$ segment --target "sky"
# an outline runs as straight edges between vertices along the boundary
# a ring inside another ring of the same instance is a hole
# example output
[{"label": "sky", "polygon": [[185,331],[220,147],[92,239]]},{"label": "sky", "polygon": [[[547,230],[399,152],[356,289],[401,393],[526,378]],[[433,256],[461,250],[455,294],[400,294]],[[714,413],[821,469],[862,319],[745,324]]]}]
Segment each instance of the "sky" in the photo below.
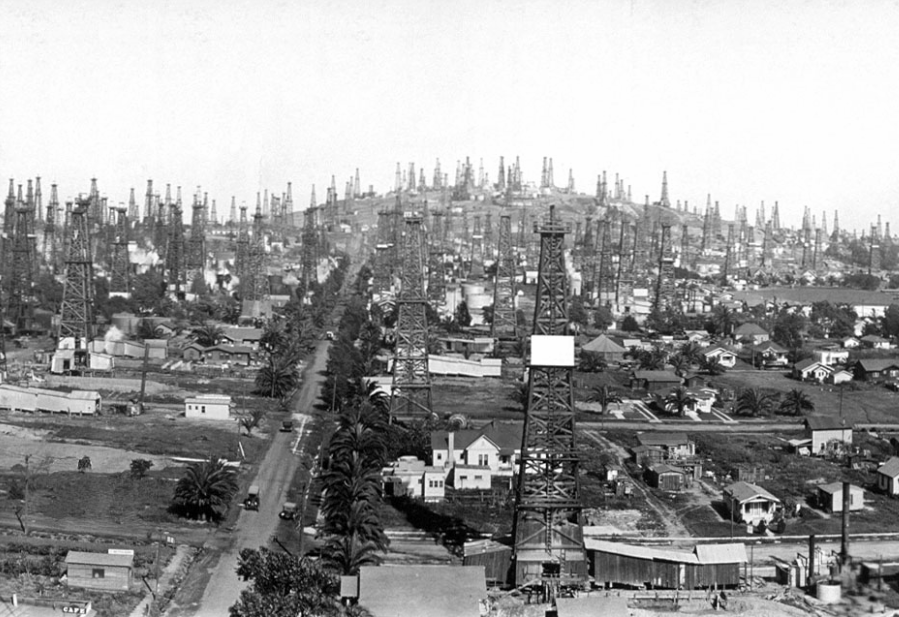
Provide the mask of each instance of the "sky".
[{"label": "sky", "polygon": [[663,169],[668,173],[670,197],[703,207],[709,193],[727,219],[738,204],[747,206],[752,220],[758,203],[779,201],[782,222],[799,225],[805,205],[819,218],[839,210],[841,226],[864,228],[879,215],[899,226],[899,175],[897,171],[899,64],[899,1],[719,0],[473,0],[354,0],[154,0],[150,2],[108,0],[0,0],[0,178],[41,177],[45,196],[56,182],[62,199],[88,192],[92,176],[112,204],[126,201],[133,186],[140,200],[151,177],[157,190],[182,185],[186,200],[201,185],[224,215],[231,198],[254,205],[257,190],[283,191],[291,180],[297,210],[307,204],[312,183],[321,202],[333,173],[341,196],[345,181],[359,168],[362,185],[383,193],[392,189],[396,163],[423,165],[429,180],[437,158],[452,180],[457,160],[469,157],[496,178],[499,157],[520,157],[526,180],[539,180],[543,156],[553,157],[556,184],[564,185],[572,168],[578,190],[593,194],[599,173],[621,174],[637,202],[659,199]]}]

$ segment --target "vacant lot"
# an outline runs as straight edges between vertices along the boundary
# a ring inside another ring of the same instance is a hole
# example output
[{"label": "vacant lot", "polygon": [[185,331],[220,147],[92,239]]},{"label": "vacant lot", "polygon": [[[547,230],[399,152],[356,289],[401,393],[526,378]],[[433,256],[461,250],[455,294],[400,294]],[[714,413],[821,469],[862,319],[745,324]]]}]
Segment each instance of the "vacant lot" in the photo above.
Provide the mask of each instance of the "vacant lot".
[{"label": "vacant lot", "polygon": [[479,420],[502,419],[522,419],[523,415],[520,406],[508,397],[518,388],[518,384],[499,378],[478,379],[455,377],[439,377],[432,380],[432,396],[434,412],[440,417],[457,413]]}]

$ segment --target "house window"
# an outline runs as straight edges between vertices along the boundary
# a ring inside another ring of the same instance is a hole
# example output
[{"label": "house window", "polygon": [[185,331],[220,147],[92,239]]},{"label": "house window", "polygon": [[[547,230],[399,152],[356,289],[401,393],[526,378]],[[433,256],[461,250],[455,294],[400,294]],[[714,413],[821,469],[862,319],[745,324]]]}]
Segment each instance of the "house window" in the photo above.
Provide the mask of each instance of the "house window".
[{"label": "house window", "polygon": [[482,480],[483,478],[483,476],[481,475],[475,475],[474,478],[476,480]]},{"label": "house window", "polygon": [[478,457],[478,465],[481,466],[485,466],[489,465],[489,455],[487,454],[479,454]]},{"label": "house window", "polygon": [[201,413],[206,413],[206,406],[204,405],[202,406],[201,407]]},{"label": "house window", "polygon": [[436,457],[438,461],[439,460],[442,460],[442,454],[440,453],[438,453]]},{"label": "house window", "polygon": [[92,568],[92,578],[105,578],[105,569],[101,568]]},{"label": "house window", "polygon": [[467,475],[461,475],[460,478],[460,480],[466,480],[468,479]]}]

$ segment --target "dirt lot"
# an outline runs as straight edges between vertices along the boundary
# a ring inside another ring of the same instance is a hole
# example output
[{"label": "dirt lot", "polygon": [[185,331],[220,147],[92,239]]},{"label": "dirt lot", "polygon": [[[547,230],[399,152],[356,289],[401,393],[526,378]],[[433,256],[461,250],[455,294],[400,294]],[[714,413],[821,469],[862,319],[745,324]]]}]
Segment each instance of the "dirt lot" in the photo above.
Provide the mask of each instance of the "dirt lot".
[{"label": "dirt lot", "polygon": [[461,412],[468,417],[480,420],[499,419],[523,419],[521,408],[508,397],[518,387],[507,380],[498,378],[476,379],[457,377],[435,377],[432,381],[432,395],[434,411],[440,417]]}]

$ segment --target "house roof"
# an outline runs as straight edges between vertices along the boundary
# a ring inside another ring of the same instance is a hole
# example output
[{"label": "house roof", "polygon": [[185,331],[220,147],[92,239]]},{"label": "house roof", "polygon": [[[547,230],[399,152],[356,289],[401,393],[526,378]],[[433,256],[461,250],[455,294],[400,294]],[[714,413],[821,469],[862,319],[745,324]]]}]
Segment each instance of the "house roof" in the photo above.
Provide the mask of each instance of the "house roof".
[{"label": "house roof", "polygon": [[[818,486],[818,490],[832,495],[838,493],[842,491],[843,483],[838,481]],[[863,490],[862,488],[854,485],[850,485],[850,491],[854,490],[859,491]]]},{"label": "house roof", "polygon": [[769,335],[767,331],[757,324],[752,322],[746,322],[736,328],[733,333],[735,337],[758,335]]},{"label": "house roof", "polygon": [[635,379],[658,383],[681,383],[682,378],[670,371],[658,370],[637,370],[632,373]]},{"label": "house roof", "polygon": [[127,555],[78,551],[69,551],[66,556],[65,561],[66,564],[77,564],[112,567],[132,567],[133,563],[133,555]]},{"label": "house roof", "polygon": [[605,334],[601,334],[591,341],[583,346],[582,347],[582,351],[604,354],[621,354],[627,352],[626,348],[619,345],[612,340]]},{"label": "house roof", "polygon": [[216,345],[211,347],[206,348],[206,351],[222,351],[231,354],[253,354],[254,350],[248,346],[234,345]]},{"label": "house roof", "polygon": [[813,368],[816,364],[824,368],[829,371],[831,370],[830,367],[817,360],[809,358],[801,361],[794,364],[795,369],[803,372],[808,369]]},{"label": "house roof", "polygon": [[232,340],[251,340],[256,341],[260,340],[264,329],[251,327],[242,327],[234,326],[223,329],[222,336]]},{"label": "house roof", "polygon": [[857,365],[866,372],[879,372],[890,368],[899,369],[899,360],[887,358],[883,359],[861,359],[857,361]]},{"label": "house roof", "polygon": [[891,477],[899,476],[899,457],[892,457],[877,469],[878,473]]},{"label": "house roof", "polygon": [[585,548],[589,550],[649,560],[669,561],[694,564],[698,563],[696,556],[692,553],[681,551],[663,549],[647,546],[630,545],[617,542],[588,538],[584,538]]},{"label": "house roof", "polygon": [[860,340],[865,342],[876,343],[887,343],[891,342],[887,339],[873,334],[862,336]]},{"label": "house roof", "polygon": [[668,473],[676,473],[683,476],[684,472],[682,469],[665,464],[658,464],[651,467],[650,469],[654,474],[660,475]]},{"label": "house roof", "polygon": [[669,447],[689,444],[690,440],[684,432],[661,433],[651,432],[645,432],[637,435],[639,442],[644,446],[664,446]]},{"label": "house roof", "polygon": [[781,500],[766,490],[756,485],[741,481],[733,484],[725,488],[724,492],[729,494],[736,500],[741,503],[760,497],[780,503]]},{"label": "house roof", "polygon": [[[510,423],[497,423],[492,421],[480,429],[465,429],[454,432],[454,450],[465,450],[480,437],[484,437],[494,444],[502,454],[511,453],[521,448],[523,425]],[[431,449],[448,450],[448,431],[433,431],[431,435]]]},{"label": "house roof", "polygon": [[419,617],[426,615],[433,617],[477,617],[479,613],[479,601],[487,598],[485,566],[403,565],[393,566],[362,566],[359,575],[359,604],[375,617]]},{"label": "house roof", "polygon": [[695,547],[696,556],[700,564],[722,564],[747,563],[745,545],[741,543],[724,543],[722,544],[700,544]]},{"label": "house roof", "polygon": [[813,431],[822,430],[840,430],[847,429],[851,430],[853,426],[845,424],[845,421],[837,417],[829,416],[811,416],[806,418],[805,423],[808,428]]},{"label": "house roof", "polygon": [[772,351],[778,353],[787,353],[788,351],[786,348],[776,342],[772,341],[766,341],[751,346],[750,349],[751,349],[757,352],[763,352]]}]

